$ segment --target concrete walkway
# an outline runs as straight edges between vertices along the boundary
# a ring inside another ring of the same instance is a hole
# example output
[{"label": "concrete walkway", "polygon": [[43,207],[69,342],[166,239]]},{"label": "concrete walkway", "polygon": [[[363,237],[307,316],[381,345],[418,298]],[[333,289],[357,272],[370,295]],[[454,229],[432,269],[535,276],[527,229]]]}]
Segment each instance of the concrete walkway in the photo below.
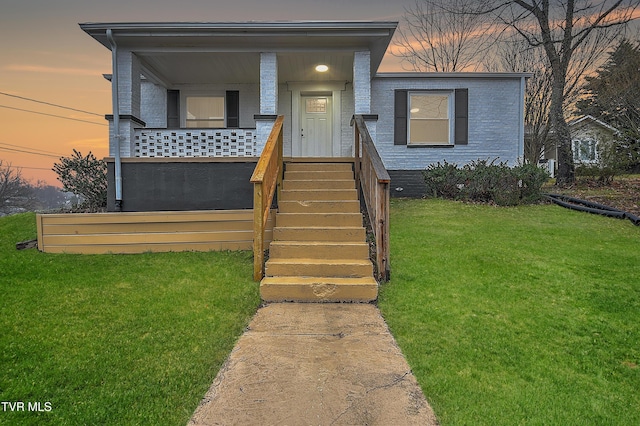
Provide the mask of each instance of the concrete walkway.
[{"label": "concrete walkway", "polygon": [[260,309],[226,361],[189,423],[196,425],[438,425],[435,417],[388,328],[376,307],[368,304],[272,304]]}]

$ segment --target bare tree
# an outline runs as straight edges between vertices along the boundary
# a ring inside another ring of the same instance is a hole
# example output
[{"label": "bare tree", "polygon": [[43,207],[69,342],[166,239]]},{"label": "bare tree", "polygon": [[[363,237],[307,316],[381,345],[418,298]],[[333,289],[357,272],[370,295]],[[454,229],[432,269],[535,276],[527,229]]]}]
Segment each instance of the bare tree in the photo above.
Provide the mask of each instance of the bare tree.
[{"label": "bare tree", "polygon": [[405,29],[400,31],[396,56],[400,56],[416,70],[444,71],[479,70],[478,58],[488,55],[488,49],[505,37],[519,36],[529,48],[539,48],[544,51],[551,78],[549,113],[549,126],[557,142],[558,162],[557,183],[562,186],[574,182],[574,168],[571,150],[571,138],[566,116],[569,97],[577,92],[585,73],[595,70],[601,62],[609,47],[622,35],[626,24],[634,19],[640,0],[417,0],[415,8],[406,9],[407,20]]},{"label": "bare tree", "polygon": [[[564,107],[566,95],[574,90],[579,80],[579,76],[600,59],[607,49],[620,35],[625,25],[634,19],[640,0],[530,0],[496,1],[485,0],[483,14],[494,17],[496,21],[520,36],[532,47],[540,47],[544,49],[551,68],[552,82],[549,120],[557,141],[558,163],[557,183],[562,186],[571,184],[575,180],[570,130],[566,120]],[[583,53],[577,56],[578,50]]]},{"label": "bare tree", "polygon": [[9,163],[0,160],[0,213],[11,213],[19,209],[29,209],[33,203],[31,187],[22,177],[20,169],[15,168]]},{"label": "bare tree", "polygon": [[485,16],[479,14],[478,4],[477,0],[416,0],[415,5],[409,8],[405,8],[405,21],[398,31],[392,52],[397,57],[401,58],[411,71],[419,71],[449,72],[478,70],[482,64],[480,59],[484,52],[490,45],[486,36],[491,30]]}]

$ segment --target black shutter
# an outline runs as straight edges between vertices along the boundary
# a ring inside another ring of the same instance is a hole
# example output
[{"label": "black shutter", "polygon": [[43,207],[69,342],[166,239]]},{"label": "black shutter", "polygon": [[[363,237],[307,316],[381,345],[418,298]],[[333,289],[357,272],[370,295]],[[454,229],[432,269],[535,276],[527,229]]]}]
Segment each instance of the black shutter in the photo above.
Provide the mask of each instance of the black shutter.
[{"label": "black shutter", "polygon": [[464,145],[468,144],[468,89],[455,89],[455,145]]},{"label": "black shutter", "polygon": [[167,128],[176,128],[180,127],[180,109],[179,104],[180,94],[179,90],[167,90]]},{"label": "black shutter", "polygon": [[394,145],[407,145],[407,90],[396,90],[395,93],[394,122]]},{"label": "black shutter", "polygon": [[227,126],[229,128],[239,128],[239,91],[226,91],[226,104]]}]

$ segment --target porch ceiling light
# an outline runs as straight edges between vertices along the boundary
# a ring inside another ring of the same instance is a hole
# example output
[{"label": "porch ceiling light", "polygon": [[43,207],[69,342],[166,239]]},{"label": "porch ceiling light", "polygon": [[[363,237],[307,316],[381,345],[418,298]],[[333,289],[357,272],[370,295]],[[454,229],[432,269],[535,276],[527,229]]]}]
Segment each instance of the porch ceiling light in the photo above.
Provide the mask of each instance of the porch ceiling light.
[{"label": "porch ceiling light", "polygon": [[328,71],[329,67],[327,65],[323,64],[320,64],[316,66],[315,69],[317,72],[324,72]]}]

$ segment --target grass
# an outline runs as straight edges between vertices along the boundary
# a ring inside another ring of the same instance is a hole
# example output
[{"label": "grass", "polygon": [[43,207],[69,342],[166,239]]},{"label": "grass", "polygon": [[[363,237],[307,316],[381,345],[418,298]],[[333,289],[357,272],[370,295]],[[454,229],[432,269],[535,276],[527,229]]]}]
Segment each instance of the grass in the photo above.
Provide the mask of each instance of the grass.
[{"label": "grass", "polygon": [[393,200],[391,210],[391,250],[392,280],[381,288],[379,306],[441,423],[445,425],[494,425],[537,424],[623,425],[640,424],[640,246],[640,227],[634,227],[630,222],[570,211],[553,205],[499,208],[437,200]]},{"label": "grass", "polygon": [[252,281],[252,262],[250,252],[176,253],[129,255],[60,255],[40,253],[36,250],[16,251],[15,242],[36,238],[34,214],[24,214],[0,219],[0,293],[0,401],[29,403],[40,402],[43,412],[11,412],[0,405],[0,424],[121,424],[126,425],[185,424],[212,382],[219,368],[259,305],[258,285]]}]

